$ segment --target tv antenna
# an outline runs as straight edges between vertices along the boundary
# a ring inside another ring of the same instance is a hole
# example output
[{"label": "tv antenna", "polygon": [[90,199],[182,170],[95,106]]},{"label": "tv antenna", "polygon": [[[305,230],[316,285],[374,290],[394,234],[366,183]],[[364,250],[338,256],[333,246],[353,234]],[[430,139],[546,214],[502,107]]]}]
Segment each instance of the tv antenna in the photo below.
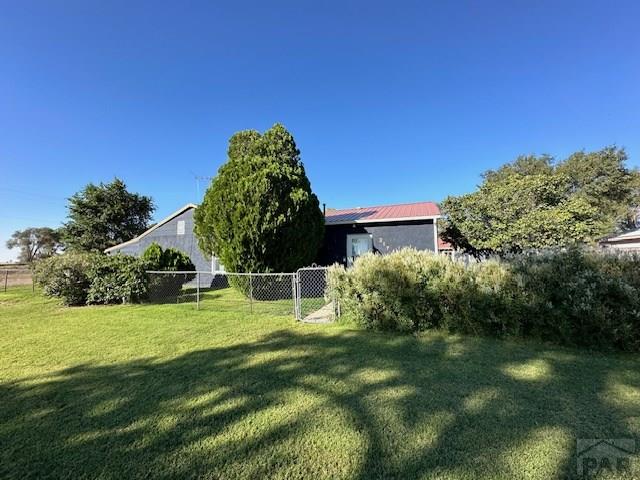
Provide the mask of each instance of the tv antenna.
[{"label": "tv antenna", "polygon": [[200,187],[200,182],[203,181],[209,181],[209,182],[215,177],[205,176],[201,176],[191,173],[195,176],[194,177],[196,184],[197,202],[201,202]]}]

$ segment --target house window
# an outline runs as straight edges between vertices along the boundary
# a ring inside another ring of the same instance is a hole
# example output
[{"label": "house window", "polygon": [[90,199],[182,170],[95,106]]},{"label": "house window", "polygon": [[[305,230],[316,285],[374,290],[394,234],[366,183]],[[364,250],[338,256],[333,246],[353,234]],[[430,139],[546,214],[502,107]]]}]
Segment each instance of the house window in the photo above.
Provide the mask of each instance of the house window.
[{"label": "house window", "polygon": [[369,234],[349,234],[347,237],[347,265],[351,266],[356,258],[373,250],[372,245],[372,236]]},{"label": "house window", "polygon": [[183,220],[181,220],[177,222],[177,235],[184,235],[185,233],[185,221]]}]

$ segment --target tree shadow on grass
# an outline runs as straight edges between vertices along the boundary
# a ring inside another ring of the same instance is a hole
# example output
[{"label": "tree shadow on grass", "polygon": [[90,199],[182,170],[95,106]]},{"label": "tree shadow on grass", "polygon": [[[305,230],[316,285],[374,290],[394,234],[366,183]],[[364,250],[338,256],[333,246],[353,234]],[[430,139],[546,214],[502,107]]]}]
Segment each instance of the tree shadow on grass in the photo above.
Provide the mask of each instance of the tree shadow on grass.
[{"label": "tree shadow on grass", "polygon": [[433,336],[423,339],[358,332],[320,333],[302,330],[281,330],[253,342],[193,352],[170,360],[147,359],[112,365],[81,365],[44,377],[27,378],[0,385],[0,478],[32,476],[110,478],[145,477],[165,478],[186,477],[235,478],[283,477],[418,478],[566,478],[575,475],[575,438],[626,438],[638,435],[640,412],[640,364],[629,357],[593,355],[554,348],[457,337]]}]

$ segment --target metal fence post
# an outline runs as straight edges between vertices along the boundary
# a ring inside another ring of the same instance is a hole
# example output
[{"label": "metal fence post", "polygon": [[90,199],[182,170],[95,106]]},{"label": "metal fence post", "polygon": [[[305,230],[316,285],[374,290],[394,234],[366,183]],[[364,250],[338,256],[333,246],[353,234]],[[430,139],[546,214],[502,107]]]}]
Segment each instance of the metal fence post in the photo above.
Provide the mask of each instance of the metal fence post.
[{"label": "metal fence post", "polygon": [[200,272],[197,272],[197,276],[196,280],[197,282],[197,286],[196,290],[197,290],[196,296],[197,304],[197,310],[199,310],[199,306],[200,288]]},{"label": "metal fence post", "polygon": [[6,270],[5,273],[4,291],[6,294],[7,288],[8,276],[9,272],[10,271]]},{"label": "metal fence post", "polygon": [[298,269],[296,276],[296,284],[297,306],[297,314],[298,320],[302,321],[302,286],[301,281],[300,272]]},{"label": "metal fence post", "polygon": [[293,313],[297,320],[297,300],[295,284],[295,280],[296,274],[292,274],[291,278],[292,288],[293,311]]},{"label": "metal fence post", "polygon": [[295,287],[296,307],[296,311],[295,316],[298,321],[302,320],[301,315],[301,297],[300,274],[300,270],[297,270],[295,274]]},{"label": "metal fence post", "polygon": [[250,308],[250,312],[253,313],[253,292],[252,275],[253,274],[249,273],[249,283],[250,281],[249,290]]}]

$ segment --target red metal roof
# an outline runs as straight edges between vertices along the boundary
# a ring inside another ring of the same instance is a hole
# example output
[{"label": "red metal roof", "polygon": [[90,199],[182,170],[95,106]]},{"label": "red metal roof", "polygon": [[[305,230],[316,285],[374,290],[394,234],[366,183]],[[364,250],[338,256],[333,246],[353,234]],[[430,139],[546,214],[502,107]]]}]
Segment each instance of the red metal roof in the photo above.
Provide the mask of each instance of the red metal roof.
[{"label": "red metal roof", "polygon": [[325,220],[327,224],[346,223],[365,223],[379,221],[418,219],[428,218],[440,215],[440,210],[436,203],[432,202],[419,202],[415,203],[390,205],[342,209],[330,209],[326,211]]}]

